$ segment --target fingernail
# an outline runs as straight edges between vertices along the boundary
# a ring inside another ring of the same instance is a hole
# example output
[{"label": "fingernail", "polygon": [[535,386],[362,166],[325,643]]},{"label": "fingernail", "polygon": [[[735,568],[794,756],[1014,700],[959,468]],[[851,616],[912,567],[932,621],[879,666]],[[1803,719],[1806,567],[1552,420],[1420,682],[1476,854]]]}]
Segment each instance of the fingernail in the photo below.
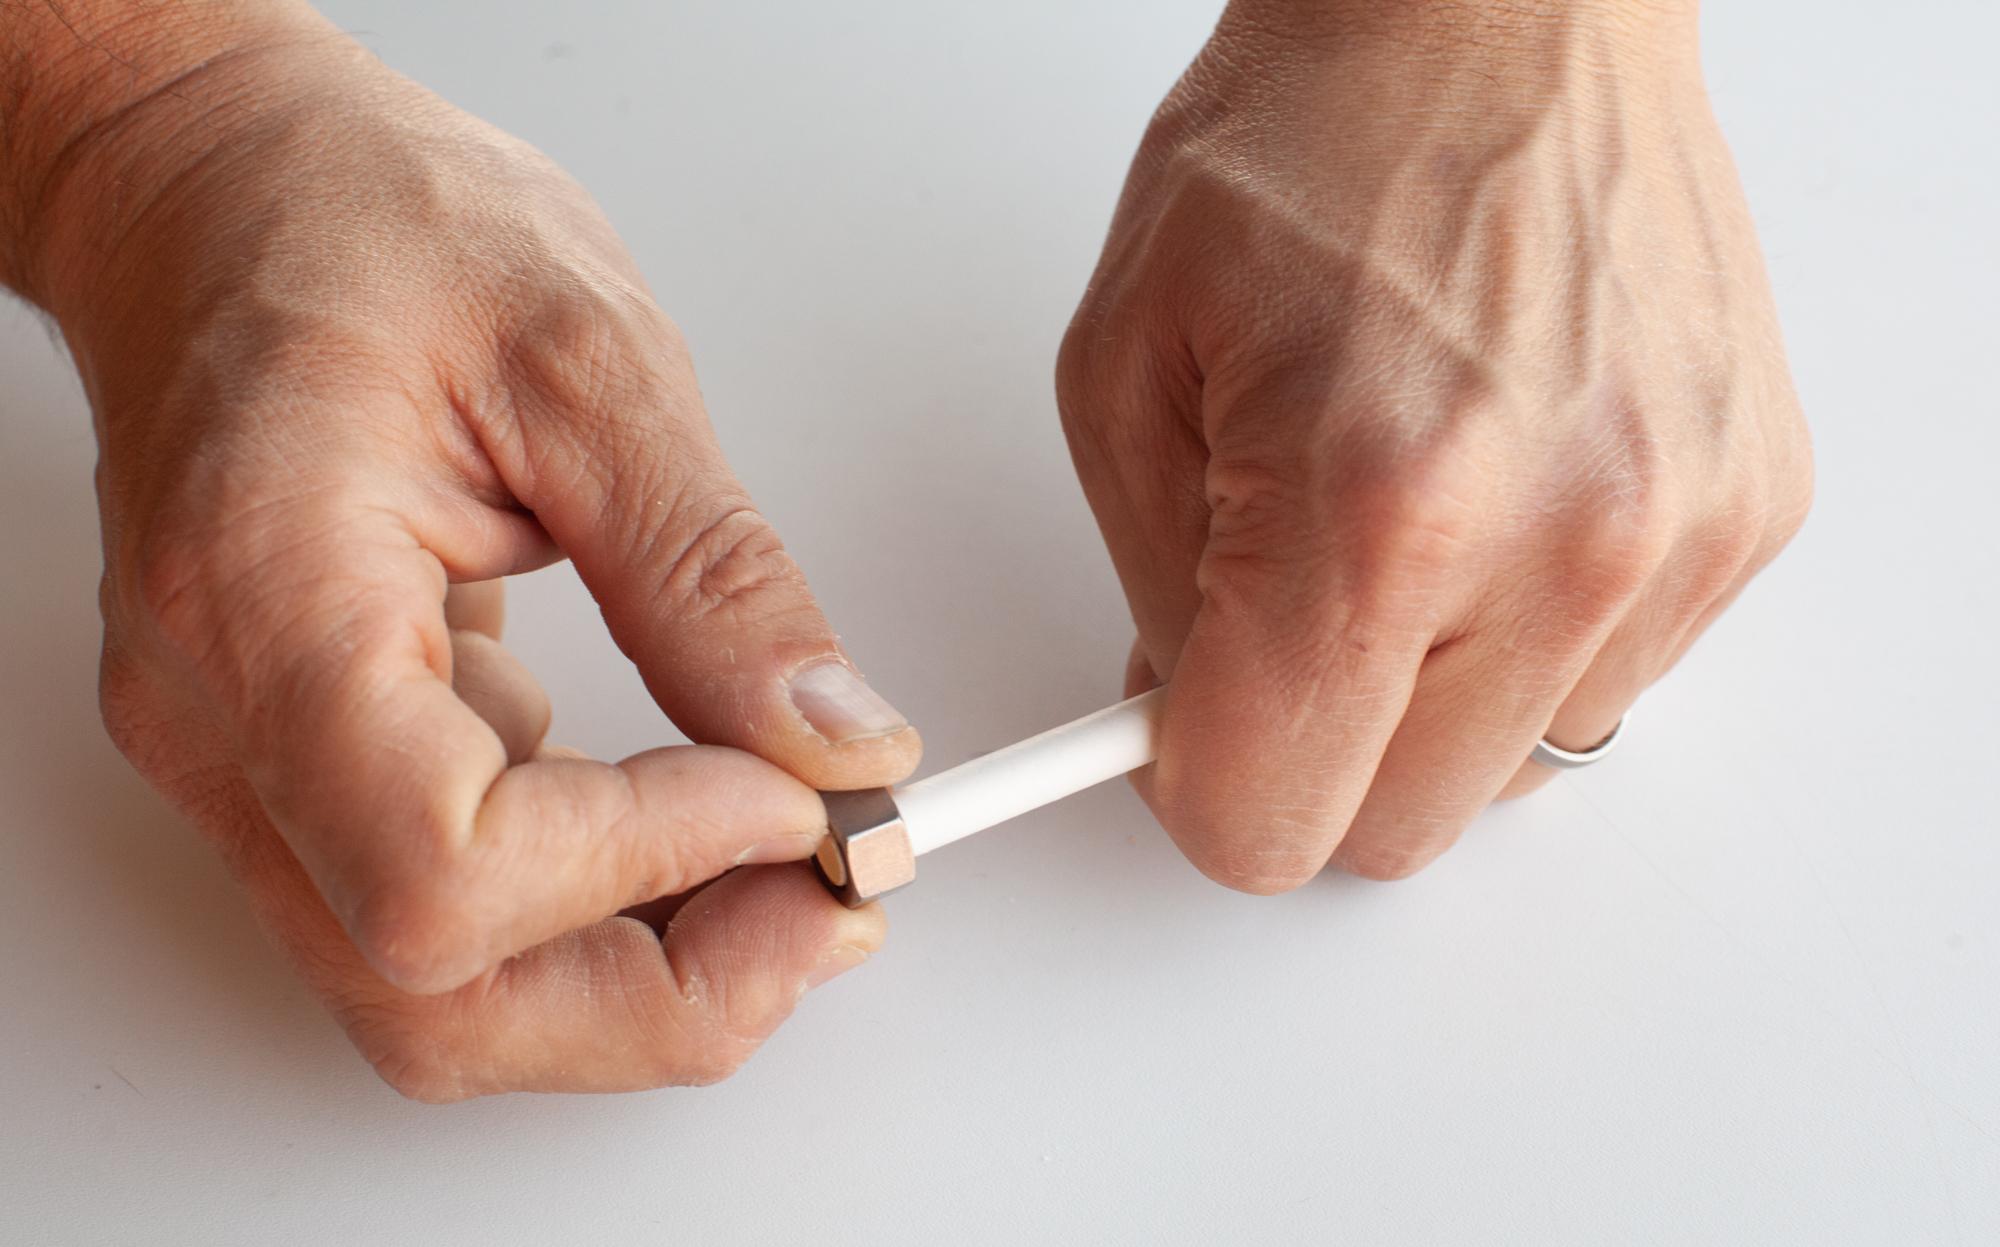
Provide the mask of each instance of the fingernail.
[{"label": "fingernail", "polygon": [[817,964],[808,975],[804,983],[804,991],[811,991],[837,976],[860,965],[867,960],[870,954],[866,949],[851,944],[843,944],[838,946]]},{"label": "fingernail", "polygon": [[792,677],[789,690],[792,702],[811,727],[828,742],[838,744],[886,736],[907,728],[908,721],[846,664],[834,660],[807,669]]},{"label": "fingernail", "polygon": [[761,842],[742,851],[733,861],[735,866],[775,864],[805,860],[813,854],[823,833],[816,832],[808,834],[790,834]]}]

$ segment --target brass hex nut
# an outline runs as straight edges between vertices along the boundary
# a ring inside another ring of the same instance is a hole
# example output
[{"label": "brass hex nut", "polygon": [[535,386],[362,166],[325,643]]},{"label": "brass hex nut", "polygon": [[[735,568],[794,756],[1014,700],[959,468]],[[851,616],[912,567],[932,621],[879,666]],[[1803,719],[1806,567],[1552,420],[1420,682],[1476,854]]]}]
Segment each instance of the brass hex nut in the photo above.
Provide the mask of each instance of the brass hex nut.
[{"label": "brass hex nut", "polygon": [[850,908],[862,906],[915,880],[915,857],[904,821],[888,788],[820,793],[827,815],[828,835],[816,851],[815,860],[829,888]]}]

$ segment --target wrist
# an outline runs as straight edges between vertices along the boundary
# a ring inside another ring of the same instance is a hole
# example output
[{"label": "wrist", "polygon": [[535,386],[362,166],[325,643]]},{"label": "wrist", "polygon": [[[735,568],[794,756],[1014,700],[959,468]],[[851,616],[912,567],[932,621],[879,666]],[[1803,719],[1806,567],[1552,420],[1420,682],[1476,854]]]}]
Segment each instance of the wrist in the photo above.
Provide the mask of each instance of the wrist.
[{"label": "wrist", "polygon": [[332,33],[304,4],[203,0],[144,6],[116,0],[86,0],[80,3],[9,5],[7,46],[0,54],[0,283],[55,314],[93,278],[96,260],[139,219],[159,188],[224,142],[230,124],[258,103],[242,89],[246,67],[262,49]]},{"label": "wrist", "polygon": [[1373,42],[1406,56],[1434,60],[1471,57],[1502,73],[1515,64],[1531,66],[1579,58],[1641,66],[1692,65],[1698,61],[1698,0],[1299,0],[1229,0],[1218,32],[1222,37],[1276,42],[1329,52]]}]

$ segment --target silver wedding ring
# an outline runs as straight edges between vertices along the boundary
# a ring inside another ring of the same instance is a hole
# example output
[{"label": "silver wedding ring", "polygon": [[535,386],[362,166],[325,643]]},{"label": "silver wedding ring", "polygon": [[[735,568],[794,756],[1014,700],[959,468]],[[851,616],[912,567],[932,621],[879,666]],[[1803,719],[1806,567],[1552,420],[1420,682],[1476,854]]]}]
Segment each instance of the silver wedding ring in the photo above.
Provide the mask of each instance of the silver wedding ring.
[{"label": "silver wedding ring", "polygon": [[1620,719],[1607,736],[1589,749],[1581,751],[1566,750],[1543,738],[1535,746],[1531,755],[1531,761],[1556,769],[1577,769],[1594,764],[1610,753],[1624,731],[1629,715]]}]

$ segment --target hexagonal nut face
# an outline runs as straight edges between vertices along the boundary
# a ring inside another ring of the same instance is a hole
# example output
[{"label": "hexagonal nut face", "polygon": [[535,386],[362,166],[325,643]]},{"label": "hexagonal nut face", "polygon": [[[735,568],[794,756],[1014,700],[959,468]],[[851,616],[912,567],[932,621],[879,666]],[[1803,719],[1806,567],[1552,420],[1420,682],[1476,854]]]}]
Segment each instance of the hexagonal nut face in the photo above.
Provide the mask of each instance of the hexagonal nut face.
[{"label": "hexagonal nut face", "polygon": [[829,833],[814,858],[828,886],[850,907],[858,907],[912,882],[915,876],[914,854],[907,831],[891,793],[886,788],[820,793],[827,815]]}]

